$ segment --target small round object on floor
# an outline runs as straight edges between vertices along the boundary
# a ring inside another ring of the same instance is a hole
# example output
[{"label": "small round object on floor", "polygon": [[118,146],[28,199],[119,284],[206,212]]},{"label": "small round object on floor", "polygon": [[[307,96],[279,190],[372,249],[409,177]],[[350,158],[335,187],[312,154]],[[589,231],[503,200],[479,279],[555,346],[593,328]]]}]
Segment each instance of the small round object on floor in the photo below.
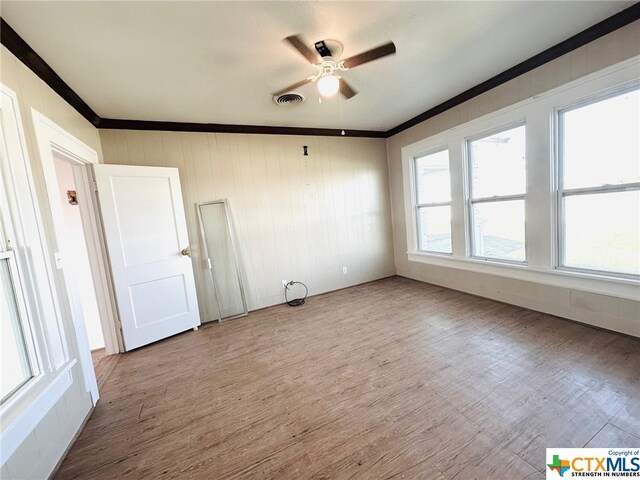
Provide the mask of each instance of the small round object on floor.
[{"label": "small round object on floor", "polygon": [[285,286],[285,300],[287,304],[294,307],[299,306],[305,303],[305,300],[308,294],[308,289],[304,283],[296,281],[289,281]]}]

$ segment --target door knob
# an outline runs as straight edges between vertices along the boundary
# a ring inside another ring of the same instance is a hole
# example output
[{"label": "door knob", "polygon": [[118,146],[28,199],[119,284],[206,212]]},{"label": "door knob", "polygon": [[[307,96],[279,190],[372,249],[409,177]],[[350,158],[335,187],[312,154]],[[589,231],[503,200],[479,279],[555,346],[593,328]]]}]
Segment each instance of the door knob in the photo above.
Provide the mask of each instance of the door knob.
[{"label": "door knob", "polygon": [[190,258],[190,247],[188,246],[184,248],[183,248],[180,253],[183,256],[189,256]]}]

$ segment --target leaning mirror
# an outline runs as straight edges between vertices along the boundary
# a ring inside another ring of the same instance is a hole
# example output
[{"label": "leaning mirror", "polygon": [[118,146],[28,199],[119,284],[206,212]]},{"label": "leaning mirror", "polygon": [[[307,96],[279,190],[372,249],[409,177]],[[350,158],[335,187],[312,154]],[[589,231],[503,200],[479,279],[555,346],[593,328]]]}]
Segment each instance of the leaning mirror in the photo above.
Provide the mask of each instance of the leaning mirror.
[{"label": "leaning mirror", "polygon": [[217,201],[197,203],[197,207],[203,246],[203,258],[209,282],[210,293],[207,297],[210,304],[208,310],[212,310],[218,321],[226,320],[247,315],[248,312],[242,278],[240,271],[236,243],[226,199]]}]

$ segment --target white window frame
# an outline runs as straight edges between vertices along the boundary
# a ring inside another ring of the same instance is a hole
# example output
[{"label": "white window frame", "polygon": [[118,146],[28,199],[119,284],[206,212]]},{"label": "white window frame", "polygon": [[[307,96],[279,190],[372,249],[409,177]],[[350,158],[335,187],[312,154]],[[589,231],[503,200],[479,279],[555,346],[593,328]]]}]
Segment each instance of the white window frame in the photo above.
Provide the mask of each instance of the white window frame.
[{"label": "white window frame", "polygon": [[31,372],[31,377],[16,388],[10,393],[5,402],[1,403],[0,407],[4,407],[5,404],[10,404],[15,396],[20,394],[21,390],[28,387],[29,383],[41,374],[42,368],[42,361],[35,342],[36,337],[34,325],[32,317],[28,314],[24,294],[24,283],[21,278],[14,252],[8,244],[0,230],[1,245],[0,243],[0,262],[6,261],[12,287],[23,338],[25,349]]},{"label": "white window frame", "polygon": [[[421,249],[420,246],[421,229],[419,212],[421,207],[422,208],[449,206],[451,210],[451,196],[448,202],[439,202],[419,203],[418,194],[419,189],[418,184],[419,179],[417,173],[417,163],[418,159],[445,151],[447,152],[449,175],[449,180],[451,183],[451,173],[449,151],[448,146],[444,145],[427,150],[414,155],[412,165],[414,186],[414,199],[415,211],[414,215],[416,224],[416,236],[415,240],[417,249],[418,251],[435,255],[447,256],[451,256],[453,252],[443,252],[431,250]],[[453,235],[450,229],[451,235],[451,240],[453,245]]]},{"label": "white window frame", "polygon": [[[621,86],[639,82],[640,56],[636,56],[548,91],[410,144],[401,148],[403,196],[408,261],[422,264],[490,275],[637,301],[640,296],[640,280],[613,275],[609,273],[585,272],[558,268],[556,179],[554,171],[557,160],[555,150],[554,109],[588,97],[617,89]],[[470,257],[468,209],[466,205],[467,177],[464,139],[485,131],[524,119],[527,126],[526,158],[527,182],[525,214],[527,264],[514,264]],[[448,146],[450,158],[452,243],[453,251],[451,257],[418,251],[414,202],[413,159],[417,154],[442,145]],[[629,331],[634,329],[620,327]]]},{"label": "white window frame", "polygon": [[525,140],[527,135],[526,120],[524,119],[519,120],[495,127],[483,132],[475,134],[464,139],[464,157],[466,166],[465,172],[467,176],[466,206],[469,225],[467,230],[468,242],[469,247],[467,253],[470,258],[494,262],[521,265],[527,265],[527,229],[525,220],[525,258],[523,261],[504,259],[506,258],[482,256],[474,254],[474,248],[476,241],[475,234],[474,211],[473,206],[477,204],[499,202],[504,201],[523,200],[526,213],[527,208],[526,201],[526,162],[525,165],[525,192],[521,194],[501,195],[495,195],[488,197],[483,197],[473,198],[473,167],[471,159],[471,143],[488,136],[501,133],[505,131],[520,127],[525,127]]},{"label": "white window frame", "polygon": [[564,199],[572,196],[619,192],[634,191],[640,190],[640,182],[630,182],[622,184],[572,188],[564,188],[563,182],[564,178],[564,142],[562,114],[621,95],[628,92],[640,89],[640,81],[632,81],[576,100],[565,105],[559,106],[554,109],[554,126],[555,134],[554,151],[556,160],[554,173],[556,218],[555,224],[556,236],[556,248],[555,267],[560,270],[589,274],[618,277],[639,280],[640,275],[631,274],[606,270],[583,268],[572,266],[565,264],[566,251],[565,236],[565,216]]},{"label": "white window frame", "polygon": [[39,208],[24,135],[17,94],[0,82],[0,119],[1,124],[0,147],[0,179],[4,192],[0,194],[0,211],[3,220],[1,229],[3,250],[12,252],[20,284],[14,283],[17,297],[22,297],[25,317],[24,321],[29,323],[36,363],[33,376],[6,400],[0,407],[0,463],[6,462],[44,417],[74,383],[72,368],[77,362],[70,354],[54,281],[53,269]]}]

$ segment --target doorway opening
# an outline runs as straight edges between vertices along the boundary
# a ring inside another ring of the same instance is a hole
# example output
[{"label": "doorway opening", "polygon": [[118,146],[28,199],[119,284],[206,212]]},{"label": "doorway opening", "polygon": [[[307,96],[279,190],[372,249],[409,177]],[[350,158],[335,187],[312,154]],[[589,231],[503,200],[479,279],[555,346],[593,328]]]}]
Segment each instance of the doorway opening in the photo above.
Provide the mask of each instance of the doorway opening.
[{"label": "doorway opening", "polygon": [[87,199],[78,195],[77,176],[81,179],[83,167],[72,160],[57,152],[53,152],[53,161],[56,174],[57,191],[61,207],[63,224],[56,227],[64,236],[62,248],[63,268],[67,269],[72,278],[70,283],[75,284],[67,286],[72,289],[71,295],[75,297],[73,303],[79,303],[82,313],[90,349],[93,357],[99,359],[104,355],[105,343],[97,300],[96,291],[91,271],[84,226],[82,220],[81,208],[88,209]]},{"label": "doorway opening", "polygon": [[93,167],[99,163],[97,152],[67,132],[38,112],[31,109],[53,225],[52,232],[58,251],[53,252],[56,268],[61,271],[68,301],[69,314],[72,319],[76,342],[70,355],[77,358],[81,367],[86,391],[90,393],[94,406],[99,397],[96,367],[93,362],[91,350],[98,352],[103,348],[106,356],[122,352],[122,341],[117,332],[118,319],[112,291],[109,264],[104,241],[93,183]]},{"label": "doorway opening", "polygon": [[90,375],[89,383],[94,384],[98,391],[107,379],[117,362],[119,349],[114,342],[107,342],[112,325],[112,317],[105,317],[105,308],[101,309],[100,300],[104,303],[106,298],[100,296],[99,286],[103,281],[100,270],[100,265],[96,262],[103,250],[91,252],[92,241],[100,237],[92,189],[92,174],[90,165],[52,147],[50,156],[56,178],[48,179],[47,186],[53,211],[57,210],[55,217],[55,227],[63,273],[77,332],[80,337],[85,337],[90,356],[85,357],[86,369],[92,368],[94,375]]}]

